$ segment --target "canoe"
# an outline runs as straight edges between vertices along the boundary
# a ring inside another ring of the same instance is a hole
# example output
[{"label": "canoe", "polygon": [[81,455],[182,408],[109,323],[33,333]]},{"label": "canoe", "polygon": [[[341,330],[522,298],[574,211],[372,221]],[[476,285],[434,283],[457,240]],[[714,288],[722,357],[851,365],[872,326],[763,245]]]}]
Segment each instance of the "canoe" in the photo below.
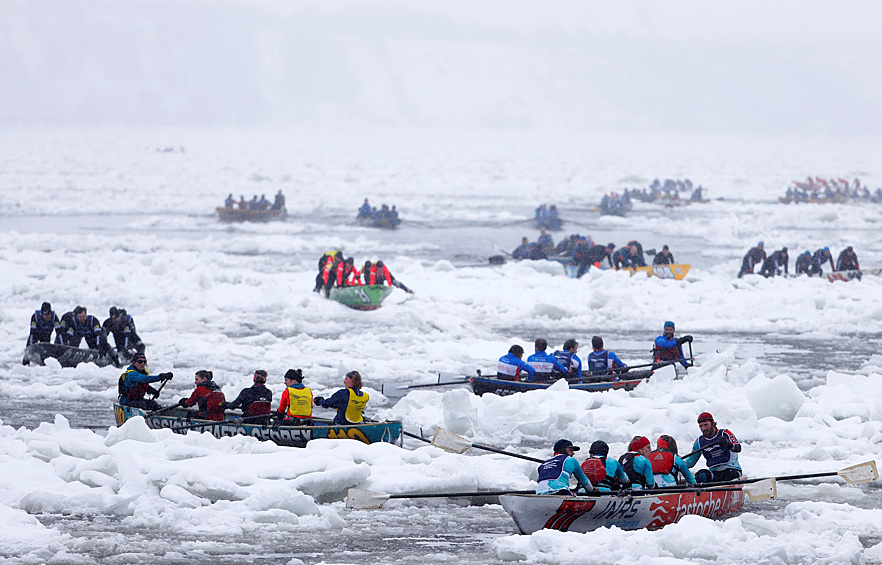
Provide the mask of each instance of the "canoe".
[{"label": "canoe", "polygon": [[744,500],[744,493],[737,486],[727,490],[705,490],[659,494],[630,494],[589,497],[580,497],[549,495],[500,495],[500,502],[503,508],[512,518],[521,534],[531,534],[542,529],[586,533],[602,527],[616,527],[626,530],[648,529],[655,530],[676,522],[686,515],[698,515],[710,518],[718,518],[740,511]]},{"label": "canoe", "polygon": [[118,361],[112,353],[106,354],[94,349],[85,349],[58,344],[46,343],[37,343],[27,346],[24,357],[30,364],[44,366],[46,358],[54,358],[58,360],[62,367],[68,368],[75,367],[81,363],[91,362],[101,367],[112,365],[119,367]]},{"label": "canoe", "polygon": [[[144,417],[149,429],[171,429],[174,433],[186,434],[190,428],[198,432],[208,432],[218,438],[239,435],[251,436],[263,441],[271,441],[281,446],[296,447],[304,447],[308,441],[315,439],[354,439],[368,444],[382,442],[400,444],[403,438],[401,421],[381,422],[367,422],[357,425],[337,426],[326,420],[315,419],[316,422],[327,422],[326,425],[304,426],[291,426],[287,425],[275,426],[244,422],[233,419],[219,422],[191,418],[193,412],[184,408],[173,408],[159,414],[148,416],[144,410],[114,403],[114,415],[118,426],[134,416]],[[201,423],[206,425],[192,428],[192,425]]]},{"label": "canoe", "polygon": [[533,228],[538,230],[544,228],[549,231],[559,231],[563,229],[564,221],[559,217],[557,218],[547,218],[543,219],[535,218],[532,221]]},{"label": "canoe", "polygon": [[254,210],[235,208],[217,207],[216,209],[220,221],[229,223],[236,222],[244,222],[246,221],[253,222],[285,221],[287,216],[286,208],[278,209]]},{"label": "canoe", "polygon": [[[653,265],[644,267],[630,268],[624,268],[620,270],[630,271],[632,276],[637,273],[644,273],[648,276],[654,276],[659,278],[681,280],[687,275],[691,267],[691,264],[668,264],[666,265]],[[570,262],[566,262],[555,259],[561,262],[567,274],[570,278],[577,278],[578,266]],[[600,267],[604,270],[611,270],[607,267]]]},{"label": "canoe", "polygon": [[392,291],[394,287],[382,285],[368,285],[364,286],[333,287],[330,289],[329,298],[351,308],[359,310],[374,310],[380,307],[383,301]]},{"label": "canoe", "polygon": [[[581,378],[568,378],[568,385],[571,390],[579,390],[593,392],[622,389],[631,390],[654,374],[652,370],[635,370],[624,374],[612,376],[585,376]],[[489,393],[505,396],[521,392],[546,389],[553,385],[556,381],[514,381],[480,375],[469,378],[469,383],[473,393],[480,396]]]},{"label": "canoe", "polygon": [[882,274],[882,269],[864,269],[862,270],[856,270],[838,271],[826,274],[826,277],[830,282],[839,281],[861,280],[864,275],[872,275],[877,276]]},{"label": "canoe", "polygon": [[401,222],[400,218],[387,216],[377,216],[372,215],[368,216],[357,216],[356,221],[359,226],[383,229],[396,229]]}]

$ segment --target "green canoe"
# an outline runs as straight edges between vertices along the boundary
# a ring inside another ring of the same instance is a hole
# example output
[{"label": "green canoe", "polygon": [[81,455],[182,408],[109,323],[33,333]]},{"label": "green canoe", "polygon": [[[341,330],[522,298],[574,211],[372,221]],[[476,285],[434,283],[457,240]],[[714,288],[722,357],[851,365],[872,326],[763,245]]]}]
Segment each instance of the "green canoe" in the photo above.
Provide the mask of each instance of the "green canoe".
[{"label": "green canoe", "polygon": [[332,287],[330,290],[329,298],[354,309],[363,310],[374,310],[380,307],[383,301],[392,291],[394,287],[382,285],[369,285],[365,286]]}]

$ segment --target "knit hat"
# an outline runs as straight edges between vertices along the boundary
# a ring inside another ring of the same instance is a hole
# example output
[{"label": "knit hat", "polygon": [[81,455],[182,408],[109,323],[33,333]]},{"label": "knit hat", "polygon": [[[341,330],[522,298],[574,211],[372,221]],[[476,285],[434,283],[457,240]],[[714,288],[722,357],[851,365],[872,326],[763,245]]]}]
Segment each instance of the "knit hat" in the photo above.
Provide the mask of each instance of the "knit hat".
[{"label": "knit hat", "polygon": [[713,416],[708,412],[701,412],[697,418],[697,422],[700,423],[705,421],[709,421],[713,422],[714,420]]},{"label": "knit hat", "polygon": [[650,441],[646,436],[642,436],[635,439],[630,443],[629,447],[629,451],[638,451],[643,448],[651,445]]}]

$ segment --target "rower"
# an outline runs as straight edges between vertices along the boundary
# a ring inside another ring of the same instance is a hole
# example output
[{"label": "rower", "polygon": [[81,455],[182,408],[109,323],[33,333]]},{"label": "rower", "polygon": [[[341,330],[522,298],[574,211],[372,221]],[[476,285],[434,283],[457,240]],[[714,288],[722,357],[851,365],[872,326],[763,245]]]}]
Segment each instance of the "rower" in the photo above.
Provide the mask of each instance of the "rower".
[{"label": "rower", "polygon": [[284,376],[285,389],[282,394],[277,412],[278,420],[300,426],[309,426],[313,424],[312,417],[313,395],[312,391],[302,383],[303,377],[301,369],[289,369]]},{"label": "rower", "polygon": [[225,397],[219,386],[213,380],[213,373],[209,370],[200,370],[195,373],[195,383],[196,387],[189,398],[181,398],[178,403],[181,407],[191,407],[198,404],[198,410],[196,417],[200,419],[206,419],[214,421],[223,421],[225,416],[223,407],[225,404]]},{"label": "rower", "polygon": [[661,435],[657,441],[657,449],[651,452],[649,457],[655,480],[655,485],[660,487],[671,486],[677,486],[680,474],[687,484],[695,484],[696,481],[685,462],[678,455],[677,445],[675,439],[668,435]]},{"label": "rower", "polygon": [[592,376],[601,376],[610,375],[613,368],[622,368],[627,369],[627,365],[618,358],[615,353],[604,349],[603,339],[598,336],[592,336],[592,343],[593,350],[589,355],[586,360],[588,370]]},{"label": "rower", "polygon": [[589,458],[582,463],[581,468],[590,481],[599,491],[606,492],[623,489],[630,485],[630,481],[621,464],[614,459],[608,458],[609,448],[608,444],[601,440],[594,441],[589,450]]},{"label": "rower", "polygon": [[314,405],[326,408],[337,408],[337,413],[333,421],[333,425],[348,425],[359,424],[364,421],[363,411],[369,399],[369,395],[362,390],[362,377],[358,371],[349,371],[344,378],[344,388],[337,391],[328,400],[318,395],[314,399]]},{"label": "rower", "polygon": [[727,429],[718,429],[713,417],[709,412],[702,412],[697,419],[702,435],[694,441],[693,450],[698,452],[684,459],[689,468],[694,467],[698,461],[700,455],[704,455],[708,469],[699,470],[695,476],[698,483],[734,480],[740,478],[742,473],[737,454],[742,451],[742,447],[732,432]]},{"label": "rower", "polygon": [[663,335],[659,336],[655,339],[653,351],[654,357],[653,363],[661,363],[679,360],[683,367],[687,368],[691,366],[690,360],[686,359],[683,353],[682,346],[683,343],[691,343],[693,339],[692,335],[687,335],[674,339],[675,325],[673,321],[665,321],[663,329]]},{"label": "rower", "polygon": [[574,492],[570,490],[570,480],[571,474],[575,476],[579,485],[576,490],[582,488],[587,492],[593,491],[594,487],[580,467],[573,454],[580,449],[567,439],[559,439],[554,446],[554,456],[538,466],[538,483],[535,494],[550,494],[574,496]]},{"label": "rower", "polygon": [[264,370],[255,370],[253,377],[253,385],[242,389],[236,399],[229,403],[225,403],[223,407],[227,409],[237,409],[241,408],[243,416],[248,418],[271,414],[270,404],[272,400],[272,392],[265,386],[267,379],[267,372]]},{"label": "rower", "polygon": [[537,338],[534,344],[535,352],[527,358],[527,362],[535,371],[535,380],[540,381],[547,381],[551,379],[552,372],[565,373],[572,370],[572,365],[568,368],[558,362],[554,356],[547,353],[547,341],[543,338]]},{"label": "rower", "polygon": [[497,366],[497,378],[513,381],[521,381],[521,375],[522,370],[528,374],[527,381],[535,381],[536,372],[534,368],[522,360],[524,349],[519,345],[515,344],[510,347],[507,354],[499,358]]},{"label": "rower", "polygon": [[565,341],[562,350],[558,350],[553,353],[555,359],[570,372],[575,373],[575,375],[581,375],[582,365],[581,359],[576,355],[579,345],[577,341],[571,338]]},{"label": "rower", "polygon": [[635,436],[629,444],[629,451],[620,457],[619,461],[631,482],[632,489],[645,489],[655,487],[655,480],[653,474],[652,466],[648,458],[651,453],[650,442],[645,436]]}]

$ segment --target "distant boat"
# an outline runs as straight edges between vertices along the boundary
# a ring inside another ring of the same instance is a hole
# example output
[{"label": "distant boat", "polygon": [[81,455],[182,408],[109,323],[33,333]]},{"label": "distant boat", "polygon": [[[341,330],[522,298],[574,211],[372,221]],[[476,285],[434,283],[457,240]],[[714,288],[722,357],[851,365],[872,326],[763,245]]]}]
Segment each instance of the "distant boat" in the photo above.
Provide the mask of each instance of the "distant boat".
[{"label": "distant boat", "polygon": [[396,229],[401,222],[397,215],[385,214],[378,212],[366,216],[362,215],[357,216],[356,221],[360,226],[377,228],[382,229]]},{"label": "distant boat", "polygon": [[278,209],[256,210],[235,208],[217,207],[216,209],[220,221],[228,223],[237,222],[256,222],[285,221],[287,217],[287,212],[285,208]]},{"label": "distant boat", "polygon": [[[570,389],[592,392],[598,392],[617,389],[631,390],[653,375],[653,370],[639,370],[631,372],[607,376],[592,376],[587,374],[583,377],[566,378]],[[495,394],[504,396],[516,393],[548,389],[557,381],[513,381],[491,376],[480,376],[469,377],[469,384],[474,394],[481,396],[485,394]]]},{"label": "distant boat", "polygon": [[58,360],[62,367],[69,368],[75,367],[79,364],[91,362],[100,367],[111,365],[119,367],[119,363],[113,352],[104,353],[93,349],[85,349],[64,345],[40,342],[27,346],[24,357],[30,364],[44,366],[46,358],[53,358]]},{"label": "distant boat", "polygon": [[367,285],[361,286],[331,287],[329,294],[329,298],[351,308],[359,310],[374,310],[380,307],[385,298],[391,293],[394,287],[382,285]]},{"label": "distant boat", "polygon": [[[681,280],[687,275],[691,267],[691,264],[664,264],[662,265],[655,265],[633,268],[623,268],[618,270],[626,271],[630,271],[632,276],[637,273],[644,273],[648,276],[654,276],[659,278]],[[572,278],[577,278],[578,265],[561,259],[561,262],[568,276]],[[601,270],[611,270],[606,267]]]}]

